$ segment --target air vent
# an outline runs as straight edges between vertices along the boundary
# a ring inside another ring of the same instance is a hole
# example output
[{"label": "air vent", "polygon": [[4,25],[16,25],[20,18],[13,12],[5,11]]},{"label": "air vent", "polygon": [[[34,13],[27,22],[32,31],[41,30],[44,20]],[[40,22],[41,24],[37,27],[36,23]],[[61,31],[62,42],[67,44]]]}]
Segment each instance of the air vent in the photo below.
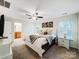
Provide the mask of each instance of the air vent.
[{"label": "air vent", "polygon": [[6,1],[5,2],[5,7],[10,8],[10,3]]},{"label": "air vent", "polygon": [[4,6],[4,0],[0,0],[0,5]]}]

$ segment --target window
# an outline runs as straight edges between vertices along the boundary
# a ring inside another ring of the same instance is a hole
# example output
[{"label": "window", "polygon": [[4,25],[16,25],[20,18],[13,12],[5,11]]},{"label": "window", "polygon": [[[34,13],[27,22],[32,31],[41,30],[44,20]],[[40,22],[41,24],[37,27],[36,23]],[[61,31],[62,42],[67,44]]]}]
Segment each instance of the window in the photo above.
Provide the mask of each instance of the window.
[{"label": "window", "polygon": [[72,22],[70,21],[63,21],[59,23],[58,30],[58,36],[62,36],[67,38],[68,39],[72,39]]}]

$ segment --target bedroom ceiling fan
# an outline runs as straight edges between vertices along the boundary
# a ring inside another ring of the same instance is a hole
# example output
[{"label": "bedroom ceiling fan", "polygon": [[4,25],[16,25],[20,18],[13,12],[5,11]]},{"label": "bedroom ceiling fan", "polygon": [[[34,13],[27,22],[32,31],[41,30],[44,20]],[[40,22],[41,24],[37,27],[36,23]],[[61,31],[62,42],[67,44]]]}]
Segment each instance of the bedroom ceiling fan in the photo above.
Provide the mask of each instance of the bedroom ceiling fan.
[{"label": "bedroom ceiling fan", "polygon": [[31,15],[27,14],[26,15],[30,17],[27,19],[31,19],[38,20],[38,18],[41,18],[42,20],[43,16],[39,16],[38,12],[35,12],[35,13]]},{"label": "bedroom ceiling fan", "polygon": [[41,18],[42,20],[43,16],[39,16],[39,12],[38,14],[37,10],[38,12],[37,8],[33,14],[30,12],[21,8],[18,8],[17,6],[16,10],[23,13],[27,16],[28,16],[28,19],[30,19],[38,20],[38,18]]}]

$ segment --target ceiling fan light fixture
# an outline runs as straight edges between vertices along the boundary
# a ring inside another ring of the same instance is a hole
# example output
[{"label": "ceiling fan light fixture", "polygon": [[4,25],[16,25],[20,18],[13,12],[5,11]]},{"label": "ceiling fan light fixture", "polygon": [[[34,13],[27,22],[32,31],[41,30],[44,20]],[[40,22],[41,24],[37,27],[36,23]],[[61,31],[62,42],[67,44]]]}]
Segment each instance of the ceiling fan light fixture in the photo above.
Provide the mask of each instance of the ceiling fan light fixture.
[{"label": "ceiling fan light fixture", "polygon": [[32,19],[36,20],[37,17],[33,16]]}]

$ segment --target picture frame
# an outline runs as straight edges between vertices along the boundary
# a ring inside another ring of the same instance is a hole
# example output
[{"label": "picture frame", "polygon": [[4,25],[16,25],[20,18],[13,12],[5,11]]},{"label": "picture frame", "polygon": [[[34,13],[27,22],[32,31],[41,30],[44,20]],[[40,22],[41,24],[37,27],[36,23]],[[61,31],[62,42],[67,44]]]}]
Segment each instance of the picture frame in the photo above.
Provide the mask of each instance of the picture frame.
[{"label": "picture frame", "polygon": [[42,28],[53,27],[53,21],[49,22],[42,23]]},{"label": "picture frame", "polygon": [[53,27],[53,22],[49,22],[49,27]]}]

